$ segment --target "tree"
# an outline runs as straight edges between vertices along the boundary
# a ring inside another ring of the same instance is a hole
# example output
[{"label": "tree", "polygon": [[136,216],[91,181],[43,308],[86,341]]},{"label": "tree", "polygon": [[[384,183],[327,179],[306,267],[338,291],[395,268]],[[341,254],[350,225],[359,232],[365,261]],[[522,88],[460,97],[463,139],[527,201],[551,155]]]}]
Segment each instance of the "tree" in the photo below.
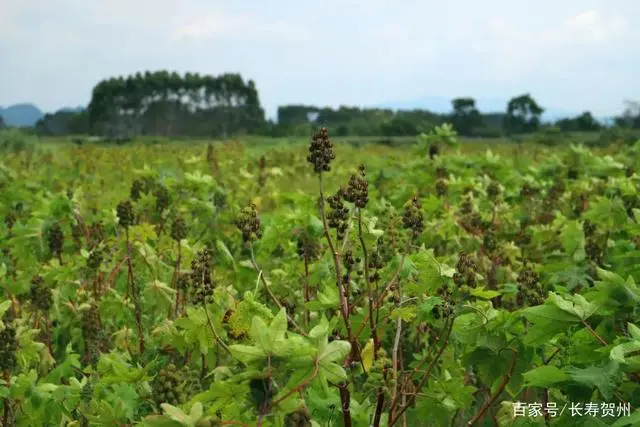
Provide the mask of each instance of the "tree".
[{"label": "tree", "polygon": [[506,115],[504,119],[504,127],[507,132],[511,134],[536,132],[539,128],[541,123],[540,118],[544,111],[529,94],[523,94],[513,98],[508,102],[507,107]]},{"label": "tree", "polygon": [[556,121],[556,125],[562,132],[587,132],[600,130],[602,126],[592,115],[589,111],[585,111],[580,115],[576,117],[572,118],[567,118]]},{"label": "tree", "polygon": [[482,126],[482,118],[480,113],[476,107],[474,98],[457,98],[452,100],[453,112],[450,119],[453,126],[460,135],[464,136],[468,136],[472,135],[475,128]]},{"label": "tree", "polygon": [[615,122],[617,126],[623,128],[640,129],[640,102],[636,101],[625,101],[625,109],[623,113],[620,117],[616,117]]},{"label": "tree", "polygon": [[175,72],[162,70],[153,72],[148,71],[127,76],[121,76],[101,81],[94,87],[90,103],[87,110],[87,120],[92,132],[109,136],[160,135],[168,136],[181,135],[217,137],[256,131],[264,128],[266,124],[255,83],[251,80],[245,82],[239,74],[227,73],[219,76],[201,75],[194,73],[187,73],[182,76]]},{"label": "tree", "polygon": [[0,129],[4,129],[6,126],[6,124],[2,115],[0,115]]}]

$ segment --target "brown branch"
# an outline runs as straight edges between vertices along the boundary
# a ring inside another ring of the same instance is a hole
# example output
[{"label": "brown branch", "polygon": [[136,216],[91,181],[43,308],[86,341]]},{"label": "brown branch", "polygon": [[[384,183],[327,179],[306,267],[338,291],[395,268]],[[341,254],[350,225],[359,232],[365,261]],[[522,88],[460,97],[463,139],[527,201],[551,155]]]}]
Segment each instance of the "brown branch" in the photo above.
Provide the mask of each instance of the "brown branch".
[{"label": "brown branch", "polygon": [[[258,265],[255,259],[252,243],[249,246],[251,257],[251,261],[254,268],[259,274],[259,278],[263,285],[266,291],[269,296],[278,307],[279,309],[283,309],[282,305],[276,296],[274,295],[265,279],[264,274]],[[295,330],[299,333],[304,336],[308,336],[304,330],[298,326],[294,320],[286,312],[286,317]]]},{"label": "brown branch", "polygon": [[[430,376],[431,371],[444,352],[448,345],[451,332],[453,328],[454,319],[452,317],[447,326],[443,344],[437,354],[431,361],[423,377],[415,390],[415,394],[411,395],[407,403],[396,413],[394,415],[389,423],[390,427],[396,423],[400,417],[410,406],[414,404],[417,396],[426,384]],[[396,408],[392,408],[393,411]]]},{"label": "brown branch", "polygon": [[272,405],[273,407],[283,401],[295,393],[299,392],[305,387],[310,384],[312,380],[316,377],[319,371],[320,364],[318,360],[314,360],[314,369],[310,377],[305,380],[298,385],[283,396],[273,402]]},{"label": "brown branch", "polygon": [[509,348],[513,354],[509,367],[507,374],[503,378],[502,382],[498,388],[493,394],[488,401],[486,401],[480,409],[470,420],[467,424],[468,426],[472,426],[476,424],[483,416],[486,411],[491,407],[505,389],[513,374],[515,367],[517,359],[518,353],[514,348]]}]

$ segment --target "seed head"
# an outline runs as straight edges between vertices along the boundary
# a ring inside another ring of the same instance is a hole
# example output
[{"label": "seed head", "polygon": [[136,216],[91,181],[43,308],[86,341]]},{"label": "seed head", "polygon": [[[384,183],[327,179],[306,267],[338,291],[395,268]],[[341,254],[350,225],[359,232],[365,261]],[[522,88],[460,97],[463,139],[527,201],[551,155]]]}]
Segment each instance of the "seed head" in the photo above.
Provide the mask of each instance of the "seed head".
[{"label": "seed head", "polygon": [[178,242],[183,239],[187,238],[187,231],[185,222],[183,217],[179,216],[173,221],[170,234],[173,239]]},{"label": "seed head", "polygon": [[261,224],[255,204],[251,204],[242,210],[236,222],[237,228],[241,231],[244,243],[251,243],[261,238],[262,237],[261,228]]},{"label": "seed head", "polygon": [[132,183],[130,191],[130,196],[133,201],[135,201],[139,200],[141,196],[145,191],[145,185],[143,181],[139,179],[135,179]]},{"label": "seed head", "polygon": [[314,133],[309,148],[309,155],[306,157],[308,162],[314,165],[314,172],[319,173],[326,171],[330,171],[330,162],[335,159],[332,142],[329,140],[328,131],[324,126],[319,132]]},{"label": "seed head", "polygon": [[64,242],[64,235],[61,226],[57,223],[52,225],[48,232],[47,239],[49,248],[52,254],[59,255],[62,253]]},{"label": "seed head", "polygon": [[119,225],[125,228],[130,227],[134,222],[134,211],[132,202],[130,200],[126,200],[119,203],[117,207],[117,216],[119,221]]},{"label": "seed head", "polygon": [[416,195],[410,201],[405,204],[405,209],[403,217],[403,225],[405,229],[411,230],[413,239],[417,238],[423,230],[424,226],[424,219],[422,211],[422,206]]},{"label": "seed head", "polygon": [[31,282],[30,299],[34,307],[44,313],[48,312],[52,305],[52,292],[50,288],[46,285],[42,276],[37,275],[33,277]]},{"label": "seed head", "polygon": [[16,221],[16,217],[14,213],[12,212],[10,212],[6,214],[5,219],[5,223],[8,229],[11,230]]},{"label": "seed head", "polygon": [[205,248],[197,254],[196,258],[192,261],[190,278],[194,295],[193,296],[193,300],[195,304],[201,305],[211,301],[215,284],[213,280],[212,262],[211,255],[208,249]]},{"label": "seed head", "polygon": [[327,216],[329,227],[336,229],[337,237],[339,241],[343,240],[348,228],[349,210],[344,204],[343,200],[345,199],[346,193],[344,189],[340,188],[337,193],[327,198],[327,201],[330,207],[330,210]]},{"label": "seed head", "polygon": [[103,253],[101,249],[99,248],[95,248],[89,255],[87,259],[87,267],[88,267],[92,270],[98,270],[103,260]]},{"label": "seed head", "polygon": [[345,200],[356,205],[359,208],[365,208],[368,202],[368,183],[365,177],[365,167],[361,164],[359,167],[358,173],[351,175],[345,195]]},{"label": "seed head", "polygon": [[16,367],[17,363],[16,352],[18,348],[18,343],[16,339],[16,331],[13,325],[5,320],[5,328],[0,331],[0,371],[11,371]]},{"label": "seed head", "polygon": [[170,197],[169,192],[165,186],[159,185],[155,191],[154,190],[154,195],[156,199],[156,209],[158,213],[161,213],[170,206]]}]

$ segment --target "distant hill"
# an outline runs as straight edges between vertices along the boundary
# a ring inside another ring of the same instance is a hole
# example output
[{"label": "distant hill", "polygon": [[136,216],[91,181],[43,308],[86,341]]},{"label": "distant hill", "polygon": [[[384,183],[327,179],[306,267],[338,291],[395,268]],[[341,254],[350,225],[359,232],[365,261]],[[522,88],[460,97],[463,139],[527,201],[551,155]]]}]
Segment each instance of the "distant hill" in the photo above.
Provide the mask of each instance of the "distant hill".
[{"label": "distant hill", "polygon": [[[33,127],[46,113],[41,110],[36,106],[30,103],[23,103],[21,104],[17,104],[4,108],[0,107],[0,116],[2,116],[6,125],[14,127]],[[55,112],[81,112],[85,110],[85,107],[81,106],[74,107],[63,107]]]},{"label": "distant hill", "polygon": [[29,127],[33,125],[45,115],[39,108],[32,104],[28,103],[24,103],[22,104],[17,104],[4,108],[0,107],[0,114],[8,126],[23,127]]}]

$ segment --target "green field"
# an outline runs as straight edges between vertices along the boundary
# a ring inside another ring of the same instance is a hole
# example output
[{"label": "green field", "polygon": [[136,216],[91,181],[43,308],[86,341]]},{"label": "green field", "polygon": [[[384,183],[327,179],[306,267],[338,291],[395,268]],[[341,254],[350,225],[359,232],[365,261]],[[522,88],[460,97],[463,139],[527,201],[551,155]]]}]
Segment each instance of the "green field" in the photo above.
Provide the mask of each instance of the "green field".
[{"label": "green field", "polygon": [[[0,385],[0,412],[4,426],[441,426],[640,426],[640,224],[640,143],[592,149],[579,144],[590,136],[572,135],[573,144],[550,147],[525,137],[520,145],[504,140],[459,140],[451,135],[395,139],[361,138],[323,139],[319,133],[312,139],[241,138],[237,141],[160,141],[148,139],[117,146],[83,140],[15,137],[0,148],[0,312],[0,367],[5,379]],[[430,160],[428,145],[438,144],[439,154]]]}]

